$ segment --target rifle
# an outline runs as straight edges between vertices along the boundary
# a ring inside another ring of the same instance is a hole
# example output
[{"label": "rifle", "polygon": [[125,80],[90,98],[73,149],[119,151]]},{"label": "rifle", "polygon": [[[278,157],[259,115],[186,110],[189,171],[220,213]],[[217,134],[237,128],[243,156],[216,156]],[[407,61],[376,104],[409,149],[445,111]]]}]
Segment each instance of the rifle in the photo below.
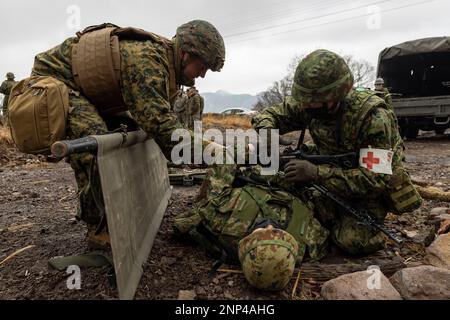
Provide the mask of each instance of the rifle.
[{"label": "rifle", "polygon": [[306,154],[303,150],[299,149],[294,150],[287,148],[280,157],[279,162],[282,168],[291,160],[295,159],[306,160],[317,165],[330,164],[338,167],[345,168],[357,168],[359,159],[357,153],[353,152],[343,154],[335,155],[312,155]]},{"label": "rifle", "polygon": [[383,224],[378,223],[370,214],[367,210],[363,209],[356,209],[351,206],[339,197],[326,189],[325,187],[316,184],[312,184],[313,187],[325,196],[333,201],[337,204],[343,209],[357,219],[359,223],[368,226],[370,226],[382,232],[387,236],[398,244],[402,244],[403,240],[399,237],[386,228]]},{"label": "rifle", "polygon": [[[298,159],[307,160],[316,165],[327,164],[331,164],[346,169],[357,168],[359,164],[359,156],[355,152],[337,155],[307,155],[301,147],[303,143],[306,128],[303,128],[296,150],[285,150],[285,155],[280,156],[280,164],[282,163],[282,159],[290,161],[292,159]],[[313,183],[312,187],[341,207],[344,211],[348,213],[358,220],[358,223],[368,226],[370,226],[382,232],[387,236],[398,244],[402,244],[403,240],[385,227],[384,224],[377,222],[373,216],[366,210],[360,208],[356,209],[341,198],[328,190],[324,187]]]}]

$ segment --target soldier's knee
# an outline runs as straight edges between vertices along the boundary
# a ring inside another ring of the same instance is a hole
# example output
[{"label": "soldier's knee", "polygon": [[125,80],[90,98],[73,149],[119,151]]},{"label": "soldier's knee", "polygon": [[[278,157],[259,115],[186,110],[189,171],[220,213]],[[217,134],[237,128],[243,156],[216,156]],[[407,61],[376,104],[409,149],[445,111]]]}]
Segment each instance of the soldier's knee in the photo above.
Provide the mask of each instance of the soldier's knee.
[{"label": "soldier's knee", "polygon": [[385,245],[385,238],[383,234],[366,226],[357,224],[357,221],[346,220],[348,221],[343,221],[335,226],[332,231],[332,238],[336,245],[346,252],[353,255],[367,255],[383,249]]}]

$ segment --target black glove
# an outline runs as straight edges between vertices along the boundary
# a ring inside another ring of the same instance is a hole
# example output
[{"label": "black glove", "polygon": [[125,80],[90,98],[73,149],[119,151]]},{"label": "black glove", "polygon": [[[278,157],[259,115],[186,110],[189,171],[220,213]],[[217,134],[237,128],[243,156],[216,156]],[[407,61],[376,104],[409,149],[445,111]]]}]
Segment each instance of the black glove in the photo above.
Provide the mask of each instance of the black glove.
[{"label": "black glove", "polygon": [[293,183],[309,184],[316,181],[318,173],[318,166],[317,166],[306,160],[301,160],[295,159],[288,162],[284,168],[285,176],[286,181]]}]

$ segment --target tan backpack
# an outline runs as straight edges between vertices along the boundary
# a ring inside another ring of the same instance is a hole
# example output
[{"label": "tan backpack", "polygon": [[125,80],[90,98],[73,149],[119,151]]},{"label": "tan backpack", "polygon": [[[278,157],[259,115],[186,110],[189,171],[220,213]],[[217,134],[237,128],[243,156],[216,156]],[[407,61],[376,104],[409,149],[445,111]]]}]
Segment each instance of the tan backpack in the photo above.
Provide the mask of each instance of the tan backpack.
[{"label": "tan backpack", "polygon": [[9,123],[13,140],[19,150],[25,153],[38,154],[50,154],[50,148],[53,142],[66,138],[66,125],[69,109],[69,92],[67,86],[62,82],[52,77],[46,76],[34,76],[21,81],[12,89],[9,102]]}]

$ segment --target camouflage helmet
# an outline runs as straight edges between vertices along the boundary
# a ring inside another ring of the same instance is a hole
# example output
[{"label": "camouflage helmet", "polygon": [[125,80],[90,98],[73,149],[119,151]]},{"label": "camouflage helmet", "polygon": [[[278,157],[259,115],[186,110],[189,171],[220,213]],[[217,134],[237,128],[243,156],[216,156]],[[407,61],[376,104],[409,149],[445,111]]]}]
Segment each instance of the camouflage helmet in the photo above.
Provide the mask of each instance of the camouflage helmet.
[{"label": "camouflage helmet", "polygon": [[9,80],[14,80],[15,76],[12,72],[8,72],[6,75],[6,78]]},{"label": "camouflage helmet", "polygon": [[374,84],[377,85],[384,85],[384,79],[382,78],[378,78],[376,79]]},{"label": "camouflage helmet", "polygon": [[194,20],[177,27],[176,36],[179,40],[180,47],[183,51],[194,54],[202,59],[211,71],[220,71],[224,64],[225,58],[225,47],[223,38],[215,27],[207,21],[201,20]]},{"label": "camouflage helmet", "polygon": [[266,228],[256,230],[239,242],[239,258],[243,272],[247,280],[252,286],[262,290],[268,290],[273,291],[282,289],[287,285],[293,274],[298,252],[298,244],[294,237],[288,233],[280,229],[271,229]]},{"label": "camouflage helmet", "polygon": [[302,60],[298,65],[295,72],[292,90],[292,97],[299,102],[304,104],[317,103],[322,103],[332,101],[338,101],[344,98],[348,93],[353,85],[354,79],[351,71],[344,59],[335,53],[324,49],[320,49],[311,53]]}]

